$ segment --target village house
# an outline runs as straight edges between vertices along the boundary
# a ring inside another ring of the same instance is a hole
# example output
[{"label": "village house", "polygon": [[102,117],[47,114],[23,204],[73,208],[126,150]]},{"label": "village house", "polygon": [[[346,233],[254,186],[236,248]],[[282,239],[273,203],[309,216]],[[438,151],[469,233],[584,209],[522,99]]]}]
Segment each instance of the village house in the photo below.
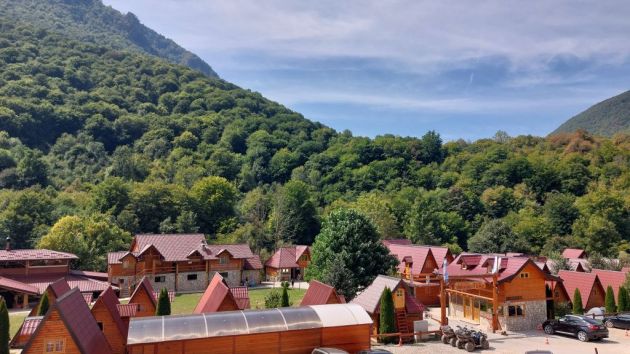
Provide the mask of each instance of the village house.
[{"label": "village house", "polygon": [[603,287],[601,282],[596,273],[591,273],[572,271],[562,270],[558,272],[558,276],[562,279],[564,286],[573,303],[574,298],[575,289],[579,289],[584,309],[586,311],[594,307],[600,307],[604,306],[605,298],[605,290]]},{"label": "village house", "polygon": [[335,304],[346,303],[344,296],[337,294],[335,288],[327,284],[320,282],[316,280],[310,280],[308,288],[299,306],[321,305],[326,304]]},{"label": "village house", "polygon": [[449,317],[470,321],[481,324],[484,328],[508,330],[529,330],[535,328],[548,317],[546,281],[557,282],[558,278],[545,272],[527,256],[509,257],[502,255],[489,255],[469,253],[461,253],[447,268],[445,277],[449,303],[448,309]]},{"label": "village house", "polygon": [[[409,333],[413,332],[414,321],[418,321],[423,319],[424,305],[418,302],[406,282],[402,279],[383,275],[378,275],[369,287],[366,288],[353,299],[351,303],[360,305],[370,316],[374,323],[380,324],[380,302],[382,294],[386,287],[392,291],[395,313],[397,330],[402,333]],[[378,333],[378,325],[373,328],[374,334]]]},{"label": "village house", "polygon": [[110,283],[119,285],[121,296],[128,296],[138,281],[146,276],[154,288],[159,289],[165,288],[177,292],[193,292],[204,291],[215,273],[221,274],[228,284],[235,286],[244,283],[255,284],[259,283],[262,266],[259,258],[252,254],[251,250],[247,244],[220,245],[207,245],[204,234],[140,234],[135,236],[128,251],[108,253],[108,275]]},{"label": "village house", "polygon": [[311,259],[310,249],[308,246],[296,245],[297,246],[283,247],[279,248],[265,263],[265,268],[266,278],[271,281],[280,281],[299,280],[303,279],[305,270]]},{"label": "village house", "polygon": [[213,278],[196,306],[193,313],[197,314],[224,311],[242,310],[250,308],[250,304],[248,292],[248,288],[244,286],[230,288],[220,274],[215,274]]},{"label": "village house", "polygon": [[109,344],[113,354],[125,354],[126,338],[128,329],[120,315],[117,306],[120,304],[118,298],[111,287],[99,295],[92,307],[91,312],[95,319],[99,328],[100,328]]},{"label": "village house", "polygon": [[618,298],[619,288],[623,285],[627,278],[628,272],[596,269],[592,269],[592,273],[596,274],[601,283],[604,290],[607,290],[607,286],[611,286],[614,294],[615,302],[618,303]]}]

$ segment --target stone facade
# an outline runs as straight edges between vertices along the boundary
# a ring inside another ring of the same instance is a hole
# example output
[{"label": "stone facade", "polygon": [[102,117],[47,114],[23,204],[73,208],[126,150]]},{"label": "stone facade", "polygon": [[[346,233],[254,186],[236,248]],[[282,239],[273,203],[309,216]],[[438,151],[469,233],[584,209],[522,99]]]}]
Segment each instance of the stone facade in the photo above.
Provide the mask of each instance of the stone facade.
[{"label": "stone facade", "polygon": [[209,278],[212,279],[215,273],[219,273],[224,279],[230,288],[231,287],[240,286],[241,284],[241,271],[239,270],[231,270],[227,271],[220,271],[218,272],[214,271],[210,271]]},{"label": "stone facade", "polygon": [[[502,330],[511,331],[523,331],[536,329],[540,325],[547,319],[547,305],[545,300],[540,301],[528,301],[505,303],[503,307],[503,312],[499,317],[499,322]],[[449,303],[448,316],[453,318],[472,322],[471,318],[464,318],[463,306],[451,303]],[[487,329],[491,329],[492,319],[490,309],[487,311],[480,311],[479,322],[481,328]],[[524,311],[524,316],[512,317],[508,316],[508,305],[519,305],[523,306]]]},{"label": "stone facade", "polygon": [[177,292],[187,292],[204,291],[208,284],[208,278],[207,273],[202,271],[203,272],[191,272],[179,273],[177,279]]},{"label": "stone facade", "polygon": [[244,270],[242,275],[242,279],[243,283],[246,279],[249,287],[250,286],[256,285],[260,283],[261,274],[261,270]]},{"label": "stone facade", "polygon": [[[147,277],[151,284],[153,288],[158,293],[161,289],[166,288],[169,290],[175,290],[175,274],[158,274],[160,275],[151,276]],[[156,282],[156,278],[161,278],[162,281]]]}]

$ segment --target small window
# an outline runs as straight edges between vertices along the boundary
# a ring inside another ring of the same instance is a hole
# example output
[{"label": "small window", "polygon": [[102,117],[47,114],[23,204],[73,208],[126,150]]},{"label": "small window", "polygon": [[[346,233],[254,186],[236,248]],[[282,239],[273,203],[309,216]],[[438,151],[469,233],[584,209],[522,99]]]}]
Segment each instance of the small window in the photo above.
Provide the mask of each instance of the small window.
[{"label": "small window", "polygon": [[99,322],[101,321],[97,322],[97,324],[100,330],[101,330],[102,332],[104,327],[103,322]]},{"label": "small window", "polygon": [[61,353],[65,352],[65,340],[63,339],[54,339],[52,340],[46,340],[45,345],[45,352],[48,353]]},{"label": "small window", "polygon": [[197,274],[188,274],[187,276],[187,280],[190,281],[198,280],[197,279]]},{"label": "small window", "polygon": [[396,295],[399,297],[403,297],[404,295],[403,291],[402,289],[398,289],[396,292]]},{"label": "small window", "polygon": [[122,264],[123,268],[125,269],[130,267],[129,261],[128,260],[124,260]]},{"label": "small window", "polygon": [[225,256],[221,256],[219,259],[219,263],[223,265],[225,265],[229,263],[229,257]]},{"label": "small window", "polygon": [[218,273],[222,276],[220,277],[227,278],[229,277],[229,274],[226,272],[220,272],[222,273]]},{"label": "small window", "polygon": [[521,272],[523,273],[520,273],[520,278],[529,278],[529,273],[525,272]]},{"label": "small window", "polygon": [[119,280],[119,284],[124,284],[125,283],[125,279],[121,278]]},{"label": "small window", "polygon": [[524,309],[524,305],[512,305],[508,306],[508,316],[511,317],[523,317],[525,316]]},{"label": "small window", "polygon": [[290,272],[290,269],[288,268],[284,268],[281,270],[283,274],[284,272],[285,274]]},{"label": "small window", "polygon": [[154,278],[154,282],[157,283],[164,283],[165,281],[165,276],[157,276]]}]

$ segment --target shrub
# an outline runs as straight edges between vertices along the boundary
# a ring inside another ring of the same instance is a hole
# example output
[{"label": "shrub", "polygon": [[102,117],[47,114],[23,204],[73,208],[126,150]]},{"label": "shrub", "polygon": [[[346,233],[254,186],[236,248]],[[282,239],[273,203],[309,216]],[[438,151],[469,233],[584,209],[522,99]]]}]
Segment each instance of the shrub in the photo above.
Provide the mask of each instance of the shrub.
[{"label": "shrub", "polygon": [[171,313],[171,306],[167,288],[163,288],[159,293],[158,302],[156,310],[156,316],[163,316],[170,315]]},{"label": "shrub", "polygon": [[[379,333],[396,333],[396,327],[394,313],[394,305],[393,301],[392,292],[387,286],[383,292],[381,296],[380,303],[380,320]],[[382,339],[382,343],[390,343],[395,342],[395,337],[387,337]]]},{"label": "shrub", "polygon": [[576,288],[574,292],[573,301],[573,314],[577,314],[579,315],[583,314],[583,306],[582,301],[581,294],[578,288]]}]

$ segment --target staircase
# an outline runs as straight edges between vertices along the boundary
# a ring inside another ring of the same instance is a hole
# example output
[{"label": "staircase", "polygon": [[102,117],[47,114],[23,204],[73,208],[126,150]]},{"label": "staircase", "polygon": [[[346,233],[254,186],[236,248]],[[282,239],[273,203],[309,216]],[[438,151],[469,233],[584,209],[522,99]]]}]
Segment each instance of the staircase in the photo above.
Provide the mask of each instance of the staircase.
[{"label": "staircase", "polygon": [[396,323],[398,330],[398,332],[403,333],[410,333],[411,331],[409,330],[407,321],[407,317],[406,313],[404,309],[400,309],[402,310],[396,310]]}]

